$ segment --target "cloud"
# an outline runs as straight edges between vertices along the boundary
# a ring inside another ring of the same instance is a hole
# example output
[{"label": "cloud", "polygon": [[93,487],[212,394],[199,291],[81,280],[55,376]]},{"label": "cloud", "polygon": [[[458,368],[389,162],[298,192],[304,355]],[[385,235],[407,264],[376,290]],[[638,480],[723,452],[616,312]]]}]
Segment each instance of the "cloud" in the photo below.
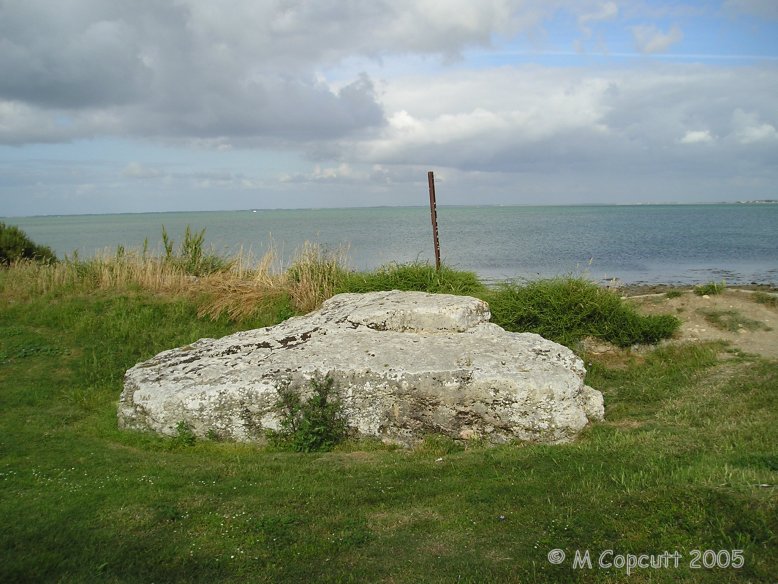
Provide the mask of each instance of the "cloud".
[{"label": "cloud", "polygon": [[633,27],[632,28],[633,37],[637,50],[642,53],[649,54],[665,52],[669,47],[683,40],[683,33],[679,27],[674,25],[668,32],[664,33],[653,25],[642,25]]},{"label": "cloud", "polygon": [[733,112],[732,121],[735,136],[741,144],[750,144],[762,142],[775,142],[778,138],[778,132],[773,124],[765,123],[761,122],[759,115],[754,112],[746,112],[739,108]]},{"label": "cloud", "polygon": [[162,171],[157,168],[153,168],[142,165],[137,162],[131,162],[121,171],[121,176],[128,178],[141,179],[158,178],[165,175]]},{"label": "cloud", "polygon": [[[494,34],[512,34],[527,24],[520,0],[486,0],[475,4],[466,0],[379,0],[367,3],[337,0],[272,2],[237,0],[226,6],[192,0],[174,2],[106,0],[67,0],[54,5],[46,0],[0,3],[0,103],[3,110],[2,143],[27,143],[109,135],[213,140],[223,138],[276,144],[338,137],[382,125],[385,119],[370,77],[360,74],[336,90],[316,76],[318,71],[355,55],[378,59],[386,55],[419,54],[454,56],[467,46],[489,46]],[[68,126],[58,126],[56,118],[69,117]]]},{"label": "cloud", "polygon": [[619,8],[616,2],[610,1],[605,2],[600,2],[578,15],[578,20],[579,26],[583,29],[588,30],[589,23],[611,20],[618,16]]},{"label": "cloud", "polygon": [[681,138],[680,143],[685,144],[691,144],[708,143],[713,142],[714,138],[708,130],[687,130],[683,137]]},{"label": "cloud", "polygon": [[[685,36],[675,21],[691,36],[699,32],[691,17],[721,18],[710,6],[591,0],[377,0],[370,2],[335,0],[232,1],[228,4],[187,0],[33,0],[0,4],[0,145],[76,142],[64,157],[88,148],[93,156],[102,139],[121,139],[133,145],[115,157],[110,169],[95,164],[77,180],[55,168],[40,181],[32,175],[14,174],[15,182],[75,193],[78,185],[97,185],[94,191],[153,197],[165,193],[165,206],[187,208],[195,190],[202,205],[241,200],[250,206],[278,191],[283,205],[300,191],[314,204],[322,192],[344,202],[350,191],[361,205],[362,193],[404,193],[421,188],[430,168],[451,190],[460,189],[463,202],[480,187],[509,194],[517,183],[543,198],[556,187],[572,194],[648,190],[662,178],[690,177],[674,184],[719,185],[744,169],[757,181],[775,178],[778,104],[775,99],[776,70],[770,62],[749,66],[720,62],[711,66],[634,59],[609,67],[600,59],[576,59],[580,66],[559,66],[568,57],[554,54],[551,65],[490,65],[491,44],[507,49],[498,62],[509,63],[508,53],[519,54],[523,35],[568,48],[576,36],[602,45],[631,32],[638,49],[646,55],[666,51]],[[728,2],[731,10],[769,13],[770,3]],[[9,151],[46,152],[48,147],[32,146]],[[472,47],[483,47],[481,60],[470,59]],[[146,180],[140,195],[137,180]],[[156,142],[153,152],[141,149]]]},{"label": "cloud", "polygon": [[[778,114],[773,94],[772,77],[755,68],[726,68],[695,65],[652,65],[633,70],[622,69],[543,68],[537,66],[505,67],[493,70],[448,73],[432,79],[412,77],[396,80],[381,87],[388,123],[367,136],[334,142],[327,155],[342,162],[395,168],[449,168],[469,172],[514,174],[531,173],[641,176],[656,169],[689,176],[703,172],[718,172],[742,155],[745,144],[769,143]],[[772,163],[777,153],[769,148],[747,153],[755,163]],[[433,103],[418,89],[420,85],[437,98]],[[704,143],[712,148],[694,149],[687,146]],[[738,108],[754,114],[732,114]]]},{"label": "cloud", "polygon": [[333,85],[320,74],[352,58],[378,61],[387,57],[430,56],[449,62],[471,46],[490,47],[495,39],[532,31],[561,11],[571,14],[583,28],[617,16],[617,2],[548,0],[377,0],[368,3],[339,0],[264,2],[233,0],[229,5],[191,0],[164,1],[84,0],[1,2],[0,8],[0,106],[3,112],[0,143],[15,144],[65,141],[106,136],[121,136],[186,141],[219,141],[230,146],[285,146],[319,140],[329,140],[380,128],[387,121],[373,78],[362,73]]}]

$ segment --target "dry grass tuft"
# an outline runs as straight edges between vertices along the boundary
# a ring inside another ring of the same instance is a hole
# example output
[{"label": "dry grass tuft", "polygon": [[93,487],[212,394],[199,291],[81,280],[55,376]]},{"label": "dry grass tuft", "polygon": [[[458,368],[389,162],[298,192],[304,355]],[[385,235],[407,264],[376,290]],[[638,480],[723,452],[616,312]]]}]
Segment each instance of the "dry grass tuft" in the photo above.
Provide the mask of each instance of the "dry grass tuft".
[{"label": "dry grass tuft", "polygon": [[196,298],[200,305],[199,314],[215,319],[224,314],[234,320],[242,320],[262,311],[282,308],[281,312],[306,313],[319,307],[324,300],[335,294],[347,274],[347,251],[344,247],[331,252],[319,244],[307,242],[299,249],[287,268],[283,267],[272,241],[268,251],[258,258],[243,249],[227,261],[218,259],[219,269],[202,272],[199,265],[176,257],[120,248],[113,252],[107,250],[88,260],[81,260],[76,256],[57,263],[43,263],[30,260],[19,260],[10,265],[0,283],[0,290],[19,298],[28,298],[61,290],[78,291],[139,289]]},{"label": "dry grass tuft", "polygon": [[289,292],[296,310],[304,313],[318,308],[324,300],[334,295],[339,287],[345,280],[347,273],[346,264],[348,249],[343,247],[333,250],[329,250],[316,243],[305,242],[285,273]]}]

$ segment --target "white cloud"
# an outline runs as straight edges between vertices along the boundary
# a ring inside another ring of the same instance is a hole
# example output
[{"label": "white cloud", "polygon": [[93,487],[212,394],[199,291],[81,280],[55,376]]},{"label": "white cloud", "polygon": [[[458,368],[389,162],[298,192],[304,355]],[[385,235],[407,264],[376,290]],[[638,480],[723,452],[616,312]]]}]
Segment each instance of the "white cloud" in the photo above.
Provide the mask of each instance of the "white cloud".
[{"label": "white cloud", "polygon": [[616,2],[610,1],[605,2],[599,2],[594,6],[587,9],[578,16],[578,22],[581,27],[585,29],[587,28],[589,23],[611,20],[617,17],[619,12],[619,8]]},{"label": "white cloud", "polygon": [[689,144],[710,143],[714,141],[714,138],[708,130],[688,130],[680,140],[681,144]]},{"label": "white cloud", "polygon": [[666,34],[653,25],[641,25],[632,27],[633,36],[637,49],[642,53],[651,54],[664,52],[671,46],[683,40],[683,33],[679,27],[674,25]]},{"label": "white cloud", "polygon": [[383,88],[385,108],[390,112],[387,125],[373,138],[356,142],[353,149],[355,157],[378,163],[413,163],[431,156],[438,160],[450,155],[449,164],[464,164],[469,166],[499,155],[507,147],[533,144],[572,132],[583,131],[598,133],[606,131],[600,122],[607,110],[597,96],[608,91],[609,80],[594,76],[590,77],[568,70],[550,70],[537,67],[527,67],[466,73],[458,72],[423,81],[427,92],[438,97],[433,103],[418,90],[423,80],[414,78],[399,80]]},{"label": "white cloud", "polygon": [[[381,85],[382,102],[387,114],[387,125],[365,136],[334,142],[327,156],[342,162],[413,168],[443,167],[468,171],[514,173],[537,172],[560,173],[579,172],[612,174],[622,172],[637,176],[657,168],[688,175],[703,172],[719,172],[739,156],[737,148],[748,140],[769,140],[774,127],[766,121],[778,116],[778,106],[773,98],[773,79],[754,68],[730,69],[692,65],[656,65],[635,70],[523,67],[448,73],[434,78],[408,77]],[[738,104],[746,111],[760,112],[761,118],[741,116],[735,129],[732,104]],[[774,155],[767,149],[750,153],[755,164],[769,164]],[[706,144],[711,148],[689,148],[689,144]]]},{"label": "white cloud", "polygon": [[284,183],[308,183],[355,184],[364,183],[372,180],[370,171],[362,168],[356,168],[351,164],[343,162],[335,166],[328,166],[316,164],[311,172],[307,173],[298,173],[292,174],[286,173],[279,175],[279,182]]},{"label": "white cloud", "polygon": [[762,122],[758,114],[754,112],[746,112],[739,108],[733,112],[732,121],[735,135],[738,141],[742,144],[750,144],[762,142],[772,142],[778,140],[778,133],[774,125]]},{"label": "white cloud", "polygon": [[158,178],[164,176],[163,172],[157,168],[148,167],[136,162],[131,162],[122,170],[121,174],[123,177],[141,179]]}]

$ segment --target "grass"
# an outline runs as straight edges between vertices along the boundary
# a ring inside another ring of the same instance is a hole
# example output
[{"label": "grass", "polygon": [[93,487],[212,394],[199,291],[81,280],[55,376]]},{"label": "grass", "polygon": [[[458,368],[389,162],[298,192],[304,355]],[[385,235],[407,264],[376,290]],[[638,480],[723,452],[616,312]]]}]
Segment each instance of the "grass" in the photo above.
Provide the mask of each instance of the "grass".
[{"label": "grass", "polygon": [[492,309],[493,321],[508,330],[534,332],[568,346],[573,346],[587,336],[593,336],[622,347],[640,343],[653,343],[661,339],[670,337],[681,325],[677,318],[668,315],[640,316],[634,308],[624,303],[618,295],[583,279],[573,278],[559,278],[532,282],[525,285],[505,284],[486,296]]},{"label": "grass", "polygon": [[721,283],[711,282],[693,287],[694,294],[701,296],[706,295],[716,295],[721,293],[726,289],[726,285],[724,281],[720,282]]},{"label": "grass", "polygon": [[352,272],[347,274],[337,291],[345,292],[366,292],[386,290],[421,290],[433,293],[442,293],[482,297],[487,291],[486,287],[473,272],[458,271],[444,265],[438,271],[432,264],[421,262],[415,262],[407,264],[389,264],[371,272]]},{"label": "grass", "polygon": [[741,330],[756,331],[760,330],[767,331],[773,330],[770,327],[759,321],[748,318],[736,310],[699,309],[698,312],[703,315],[706,321],[718,328],[730,332],[737,332]]},{"label": "grass", "polygon": [[[778,570],[778,404],[776,363],[725,351],[721,345],[670,346],[653,350],[623,367],[587,355],[588,384],[604,392],[607,421],[590,426],[575,443],[555,446],[520,444],[492,447],[431,436],[415,450],[392,449],[370,440],[348,440],[327,453],[309,454],[195,438],[184,424],[174,438],[117,430],[116,405],[126,369],[164,349],[274,323],[319,303],[331,292],[394,288],[475,294],[491,302],[495,321],[518,330],[539,330],[573,346],[583,336],[599,336],[621,345],[672,333],[675,320],[640,318],[615,296],[579,279],[561,279],[487,289],[472,274],[446,269],[438,273],[425,264],[393,265],[368,273],[351,273],[335,253],[312,246],[284,269],[269,255],[256,262],[241,255],[210,273],[190,274],[188,264],[132,250],[89,261],[70,259],[50,266],[21,261],[0,272],[0,512],[0,582],[610,582],[627,580],[625,569],[572,570],[570,562],[555,566],[546,561],[550,549],[561,548],[571,557],[576,549],[639,554],[678,550],[683,559],[677,569],[639,570],[630,581],[771,582]],[[689,569],[692,550],[743,550],[746,565],[739,569]]]},{"label": "grass", "polygon": [[[116,405],[125,368],[166,348],[270,323],[259,318],[238,324],[226,318],[200,318],[193,300],[138,290],[125,292],[55,293],[21,300],[6,292],[0,296],[0,512],[2,516],[0,581],[121,582],[380,582],[607,582],[627,580],[625,569],[573,571],[569,563],[554,567],[545,558],[551,549],[644,553],[678,550],[685,559],[677,569],[638,572],[633,581],[769,582],[778,569],[778,427],[776,423],[778,372],[776,364],[734,354],[720,363],[717,346],[669,347],[651,352],[643,362],[621,370],[590,360],[587,382],[605,393],[606,421],[590,427],[576,443],[564,445],[509,445],[490,448],[432,437],[416,450],[389,449],[368,441],[349,442],[326,454],[301,454],[208,440],[189,441],[184,428],[173,438],[117,430]],[[744,549],[744,568],[691,571],[687,563],[693,549]]]},{"label": "grass", "polygon": [[391,264],[366,272],[348,270],[346,250],[330,250],[308,241],[297,253],[288,266],[282,266],[273,247],[259,260],[241,252],[227,260],[205,250],[204,231],[196,233],[187,228],[177,252],[173,240],[163,228],[163,255],[149,253],[147,244],[140,250],[126,250],[121,247],[114,253],[107,252],[85,261],[76,257],[52,264],[20,259],[12,265],[13,276],[3,279],[0,290],[19,298],[28,299],[41,294],[90,293],[94,290],[127,292],[141,290],[188,298],[197,305],[198,315],[217,319],[223,316],[238,322],[259,318],[275,322],[316,309],[328,298],[339,292],[366,292],[384,290],[408,290],[476,296],[490,302],[492,321],[508,330],[533,332],[572,347],[586,336],[594,336],[621,346],[654,342],[672,336],[680,324],[674,316],[641,316],[616,294],[581,278],[562,278],[534,281],[525,285],[505,284],[496,289],[487,288],[473,272],[456,270],[444,265],[438,270],[428,263]]},{"label": "grass", "polygon": [[778,295],[757,291],[752,294],[751,297],[753,301],[764,305],[769,307],[774,308],[778,307]]}]

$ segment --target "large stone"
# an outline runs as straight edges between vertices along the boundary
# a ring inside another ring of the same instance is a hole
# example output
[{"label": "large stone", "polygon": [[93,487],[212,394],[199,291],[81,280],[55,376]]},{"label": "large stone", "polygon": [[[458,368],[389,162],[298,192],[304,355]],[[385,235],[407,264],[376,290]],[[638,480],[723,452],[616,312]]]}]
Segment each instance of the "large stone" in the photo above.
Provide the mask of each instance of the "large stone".
[{"label": "large stone", "polygon": [[429,433],[440,433],[456,438],[484,438],[494,442],[521,440],[553,443],[571,440],[592,420],[603,419],[603,395],[583,384],[585,370],[582,361],[568,349],[532,333],[509,333],[489,321],[489,305],[476,298],[397,291],[363,294],[340,294],[325,302],[321,310],[267,328],[237,333],[220,339],[202,339],[188,346],[166,351],[128,370],[118,412],[120,427],[175,435],[177,423],[184,420],[196,435],[205,436],[210,430],[223,438],[239,441],[263,441],[266,429],[279,429],[276,405],[278,384],[287,379],[305,393],[313,376],[332,376],[350,426],[361,434],[410,445]]}]

